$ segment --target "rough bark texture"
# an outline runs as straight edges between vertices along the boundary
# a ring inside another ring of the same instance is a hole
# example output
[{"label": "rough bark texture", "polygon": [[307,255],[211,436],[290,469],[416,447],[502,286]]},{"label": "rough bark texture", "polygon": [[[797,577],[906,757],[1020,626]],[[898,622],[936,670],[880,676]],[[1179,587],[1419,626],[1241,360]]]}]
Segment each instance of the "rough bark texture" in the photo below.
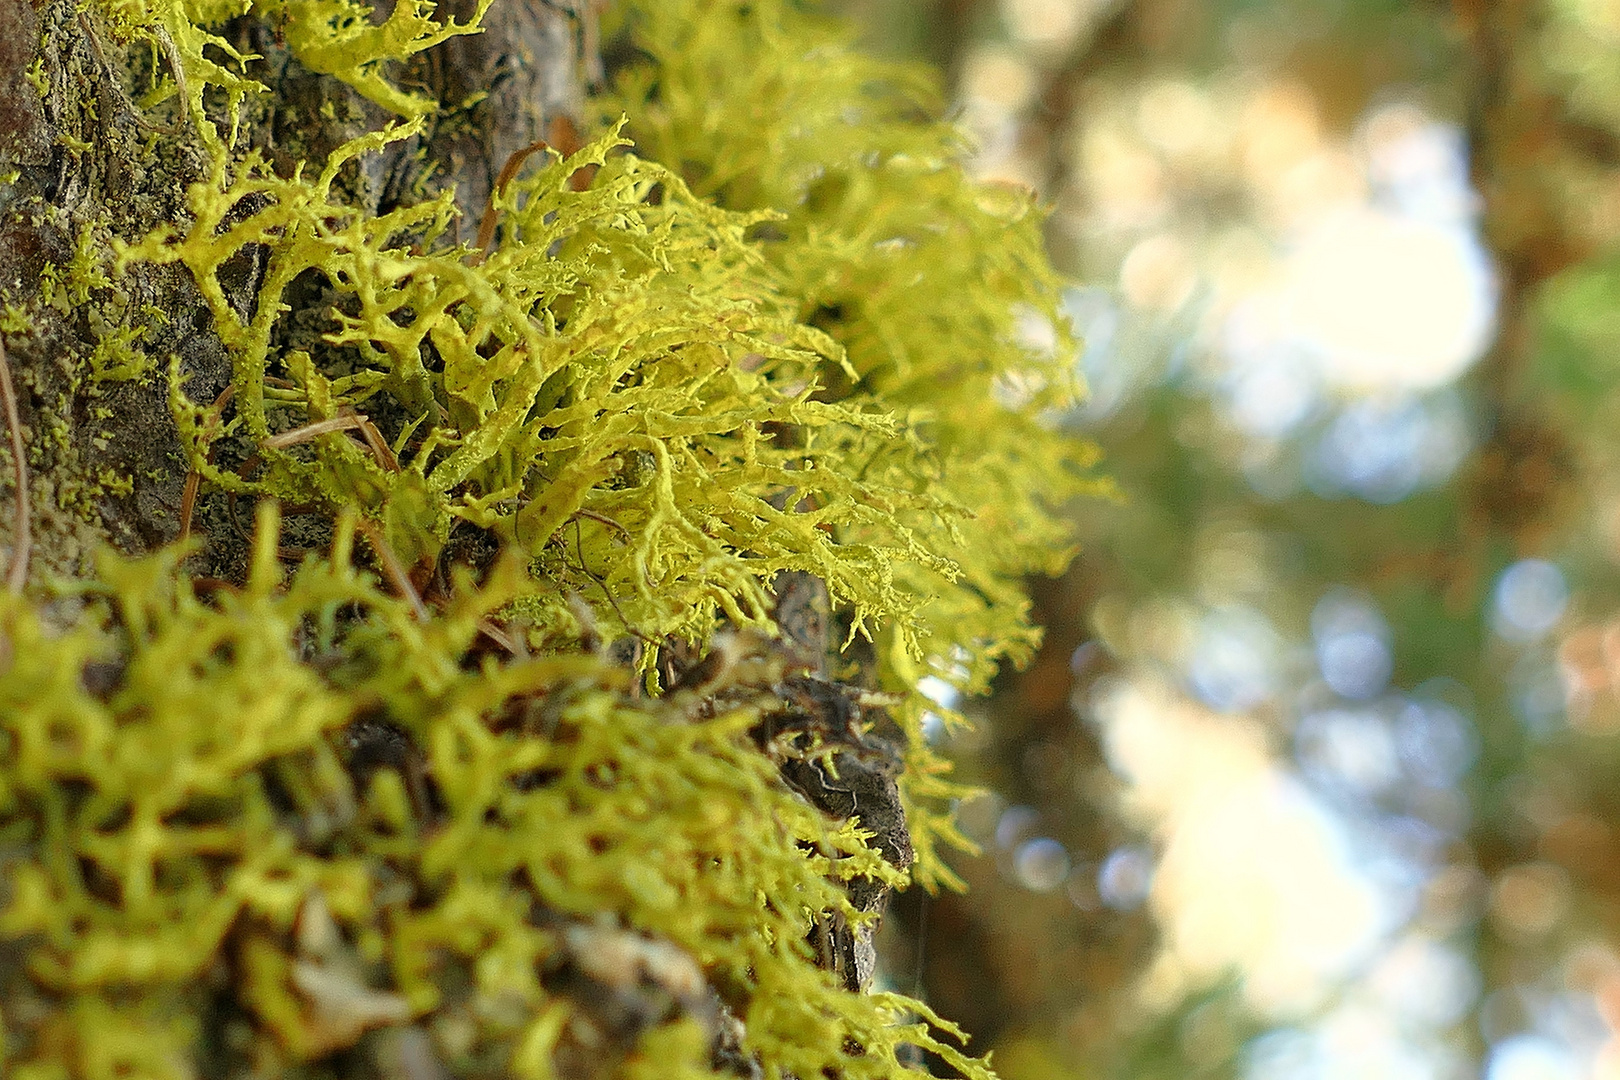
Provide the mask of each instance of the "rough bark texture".
[{"label": "rough bark texture", "polygon": [[[184,186],[199,176],[203,160],[192,138],[149,138],[122,88],[132,76],[106,42],[91,37],[91,17],[76,15],[74,4],[51,2],[36,10],[27,0],[6,0],[6,32],[0,56],[0,129],[12,133],[0,146],[0,172],[15,174],[0,190],[0,290],[9,315],[5,332],[30,459],[35,540],[33,575],[82,572],[85,556],[103,539],[125,550],[142,550],[172,538],[187,465],[176,441],[157,371],[140,380],[93,382],[82,375],[100,334],[121,310],[147,307],[160,313],[142,345],[148,356],[178,355],[201,389],[222,387],[228,363],[224,350],[199,322],[203,310],[192,283],[176,268],[141,268],[118,285],[65,290],[67,295],[42,297],[41,278],[48,266],[66,267],[80,247],[105,256],[113,236],[131,239],[182,216]],[[13,522],[4,520],[0,532],[9,544]]]},{"label": "rough bark texture", "polygon": [[[0,310],[10,313],[0,326],[12,366],[29,456],[35,541],[30,577],[83,574],[89,554],[104,540],[128,554],[148,550],[177,538],[187,463],[169,412],[164,370],[176,355],[193,399],[209,401],[229,382],[230,362],[192,280],[181,266],[138,265],[113,284],[104,277],[114,238],[133,243],[163,224],[184,225],[186,186],[203,178],[206,158],[196,131],[181,120],[177,103],[140,111],[130,99],[153,82],[150,50],[120,48],[92,14],[65,0],[0,0]],[[483,21],[484,33],[451,39],[398,72],[401,83],[422,85],[451,106],[435,117],[422,138],[394,144],[343,178],[352,196],[368,208],[384,210],[455,183],[462,238],[471,240],[495,178],[510,155],[544,137],[557,117],[575,119],[583,99],[586,34],[580,19],[566,6],[525,2],[494,5]],[[228,28],[227,37],[256,59],[248,71],[273,91],[250,105],[238,145],[287,170],[391,119],[337,78],[312,73],[292,58],[273,25],[250,17]],[[146,313],[146,331],[132,346],[145,369],[138,378],[90,378],[93,353],[126,312]],[[199,524],[218,541],[207,563],[221,577],[239,556],[221,500],[199,507]],[[263,269],[262,256],[243,254],[223,277],[243,312],[251,309]],[[41,275],[74,265],[76,253],[90,275],[42,296]],[[14,524],[0,515],[0,541],[9,553]],[[466,19],[475,7],[463,0],[446,13]]]}]

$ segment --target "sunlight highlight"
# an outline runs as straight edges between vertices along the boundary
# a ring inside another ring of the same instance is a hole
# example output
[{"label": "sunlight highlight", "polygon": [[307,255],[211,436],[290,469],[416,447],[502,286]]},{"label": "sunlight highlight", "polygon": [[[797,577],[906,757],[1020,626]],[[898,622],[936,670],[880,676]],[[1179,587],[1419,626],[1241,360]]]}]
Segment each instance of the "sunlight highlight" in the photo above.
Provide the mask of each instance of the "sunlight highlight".
[{"label": "sunlight highlight", "polygon": [[1148,681],[1122,682],[1099,700],[1097,709],[1110,762],[1129,783],[1129,806],[1158,836],[1162,853],[1150,899],[1164,931],[1164,956],[1154,997],[1173,1001],[1176,993],[1212,983],[1230,969],[1243,974],[1246,998],[1271,1015],[1291,1013],[1314,1004],[1374,948],[1391,918],[1376,886],[1357,869],[1342,830],[1303,785],[1273,761],[1260,726],[1251,720],[1217,716]]},{"label": "sunlight highlight", "polygon": [[1451,382],[1475,360],[1488,340],[1492,322],[1489,276],[1474,238],[1456,229],[1365,207],[1336,214],[1311,231],[1287,263],[1285,284],[1274,300],[1281,306],[1290,337],[1320,357],[1329,380],[1350,391],[1429,390]]}]

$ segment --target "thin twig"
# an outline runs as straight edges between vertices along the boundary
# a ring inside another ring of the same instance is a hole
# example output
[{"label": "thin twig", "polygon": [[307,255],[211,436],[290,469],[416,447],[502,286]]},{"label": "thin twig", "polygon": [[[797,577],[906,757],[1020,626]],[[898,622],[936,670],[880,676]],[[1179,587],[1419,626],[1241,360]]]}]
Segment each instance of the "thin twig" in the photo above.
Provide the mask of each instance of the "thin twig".
[{"label": "thin twig", "polygon": [[633,539],[632,535],[628,529],[619,523],[605,515],[583,508],[575,510],[573,517],[577,519],[581,517],[589,519],[608,526],[618,531],[627,541]]},{"label": "thin twig", "polygon": [[512,153],[506,161],[488,195],[485,210],[481,218],[475,246],[474,263],[481,263],[490,252],[497,224],[496,200],[515,176],[525,160],[534,153],[551,147],[549,143],[542,139]]},{"label": "thin twig", "polygon": [[[235,532],[245,541],[251,544],[254,537],[242,526],[237,513],[237,492],[227,491],[227,517]],[[277,557],[283,560],[296,562],[304,558],[316,549],[312,547],[296,548],[278,544]],[[237,467],[236,474],[244,480],[263,463],[259,455],[254,454]],[[282,508],[284,512],[296,514],[309,513],[309,503],[283,504]]]},{"label": "thin twig", "polygon": [[[227,491],[227,516],[233,529],[242,540],[251,542],[252,538],[250,533],[244,528],[239,519],[236,506],[237,493],[233,491]],[[236,468],[236,474],[245,480],[249,474],[258,467],[261,462],[259,455],[254,454]]]},{"label": "thin twig", "polygon": [[19,412],[8,359],[2,340],[0,340],[0,401],[3,405],[10,439],[14,468],[15,500],[16,505],[12,557],[7,576],[8,586],[13,595],[21,595],[27,580],[29,559],[31,550],[31,508],[29,498],[27,466]]},{"label": "thin twig", "polygon": [[358,529],[366,538],[377,555],[385,574],[398,593],[409,601],[419,622],[427,622],[430,616],[425,604],[397,556],[380,531],[373,523],[361,518],[357,522]]},{"label": "thin twig", "polygon": [[[631,624],[605,580],[589,569],[584,556],[577,512],[573,520],[576,530],[576,553],[579,560],[578,569],[599,586],[610,605],[628,632],[646,644],[658,647],[660,643]],[[565,540],[558,544],[563,554],[564,565],[568,565]]]},{"label": "thin twig", "polygon": [[104,77],[117,94],[137,125],[146,130],[171,137],[180,135],[184,130],[188,116],[184,101],[184,77],[179,65],[179,57],[171,39],[161,27],[157,28],[166,58],[175,72],[177,89],[182,97],[181,119],[173,126],[158,125],[147,119],[136,105],[124,92],[105,54],[99,37],[85,12],[81,11],[79,15],[79,23],[97,58]]}]

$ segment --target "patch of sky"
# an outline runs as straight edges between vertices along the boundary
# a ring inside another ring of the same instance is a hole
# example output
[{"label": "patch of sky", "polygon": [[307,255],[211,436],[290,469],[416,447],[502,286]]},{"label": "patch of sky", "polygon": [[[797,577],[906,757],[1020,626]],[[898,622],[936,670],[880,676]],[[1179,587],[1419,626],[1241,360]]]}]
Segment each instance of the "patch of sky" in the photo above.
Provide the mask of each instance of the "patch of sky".
[{"label": "patch of sky", "polygon": [[1390,504],[1448,480],[1464,459],[1472,444],[1466,416],[1457,394],[1447,391],[1423,396],[1407,395],[1368,397],[1348,403],[1319,435],[1305,458],[1304,481],[1313,492],[1325,498],[1352,496],[1374,504]]},{"label": "patch of sky", "polygon": [[1387,685],[1393,668],[1392,635],[1388,624],[1375,604],[1368,597],[1343,589],[1333,589],[1319,601],[1312,612],[1311,626],[1317,664],[1324,682],[1339,696],[1353,700],[1366,700],[1381,694]]},{"label": "patch of sky", "polygon": [[1272,697],[1279,688],[1283,642],[1268,619],[1257,610],[1246,606],[1227,606],[1208,612],[1198,626],[1187,670],[1188,682],[1194,694],[1208,706],[1224,712],[1241,712],[1251,709]]},{"label": "patch of sky", "polygon": [[[962,698],[960,690],[949,682],[937,676],[929,675],[920,679],[917,684],[918,690],[941,710],[955,712]],[[945,735],[947,728],[944,720],[937,712],[929,711],[923,714],[921,722],[923,736],[928,743],[935,744]]]},{"label": "patch of sky", "polygon": [[1542,639],[1557,626],[1568,606],[1569,588],[1563,572],[1554,563],[1534,558],[1516,561],[1501,573],[1492,592],[1490,617],[1493,631],[1504,640],[1517,643],[1531,643]]}]

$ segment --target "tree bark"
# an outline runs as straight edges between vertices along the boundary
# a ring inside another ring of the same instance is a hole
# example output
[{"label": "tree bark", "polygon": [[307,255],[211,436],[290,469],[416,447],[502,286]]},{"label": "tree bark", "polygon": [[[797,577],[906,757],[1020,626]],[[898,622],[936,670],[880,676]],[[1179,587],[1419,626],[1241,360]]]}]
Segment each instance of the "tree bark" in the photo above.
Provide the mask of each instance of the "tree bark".
[{"label": "tree bark", "polygon": [[[230,362],[195,283],[183,267],[140,264],[112,279],[113,241],[134,243],[158,228],[186,226],[186,188],[206,177],[207,157],[196,129],[185,122],[177,100],[145,111],[131,101],[168,72],[148,48],[121,46],[96,14],[68,0],[0,0],[0,315],[0,337],[9,359],[27,454],[33,539],[28,579],[84,575],[91,553],[105,541],[127,554],[145,552],[179,537],[188,463],[168,406],[167,367],[176,356],[191,398],[210,402],[230,381]],[[584,99],[588,29],[580,15],[563,4],[514,2],[491,6],[478,34],[452,38],[391,73],[404,85],[423,86],[445,106],[418,138],[401,141],[351,167],[343,182],[361,207],[380,212],[455,185],[460,239],[471,240],[495,179],[510,156],[541,139],[570,131]],[[393,118],[339,79],[309,71],[292,56],[272,23],[249,15],[227,27],[224,36],[253,59],[247,72],[272,90],[247,107],[234,154],[259,153],[281,171],[300,161],[320,162],[333,148]],[[96,355],[121,324],[144,327],[130,346],[142,372],[135,378],[102,378]],[[250,311],[265,268],[263,252],[248,248],[220,275],[243,312]],[[221,507],[204,504],[198,518],[214,522],[205,572],[228,578],[244,546],[224,528]],[[15,550],[19,522],[0,514],[0,550]],[[0,483],[9,503],[15,471],[9,450],[0,449]],[[475,12],[475,3],[458,0],[440,14],[464,20]]]}]

